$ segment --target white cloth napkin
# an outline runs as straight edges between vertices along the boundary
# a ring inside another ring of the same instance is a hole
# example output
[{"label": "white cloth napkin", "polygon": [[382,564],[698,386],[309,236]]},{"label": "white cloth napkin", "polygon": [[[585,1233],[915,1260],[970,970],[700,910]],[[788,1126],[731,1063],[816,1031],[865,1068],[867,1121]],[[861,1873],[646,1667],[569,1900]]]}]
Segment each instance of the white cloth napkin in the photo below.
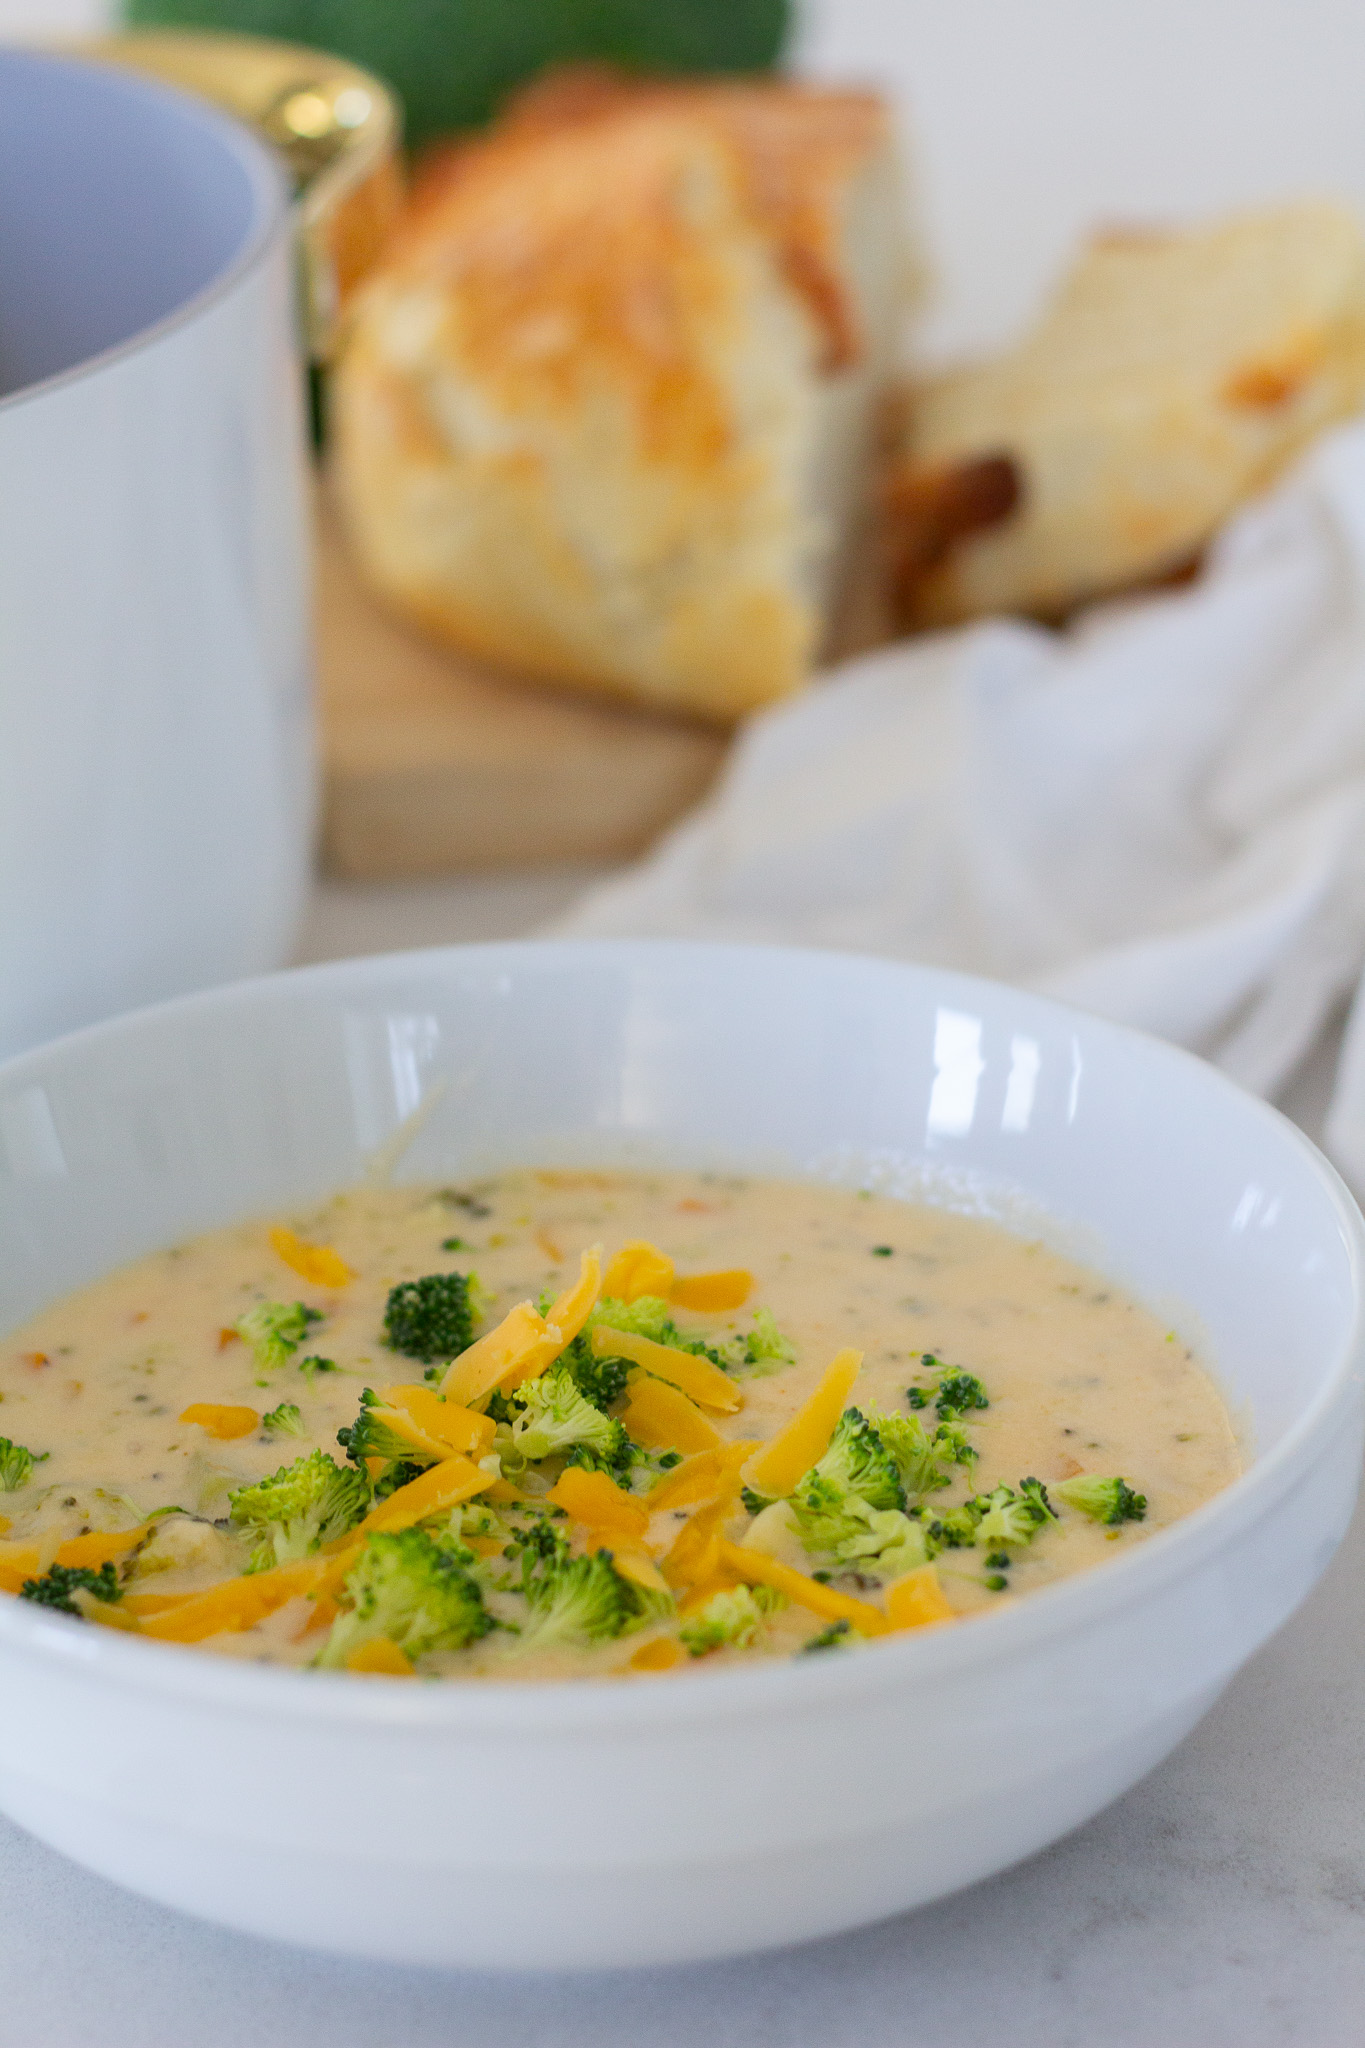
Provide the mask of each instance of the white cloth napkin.
[{"label": "white cloth napkin", "polygon": [[[715,793],[636,868],[590,893],[555,929],[572,936],[667,935],[830,946],[945,964],[1031,987],[1197,1049],[1253,1090],[1273,1094],[1315,1040],[1329,1012],[1365,969],[1365,422],[1327,437],[1278,489],[1227,527],[1197,582],[1181,591],[1099,607],[1063,633],[1005,619],[896,645],[833,670],[819,688],[749,724]],[[1327,1142],[1357,1188],[1365,1188],[1365,1000],[1348,1031]]]}]

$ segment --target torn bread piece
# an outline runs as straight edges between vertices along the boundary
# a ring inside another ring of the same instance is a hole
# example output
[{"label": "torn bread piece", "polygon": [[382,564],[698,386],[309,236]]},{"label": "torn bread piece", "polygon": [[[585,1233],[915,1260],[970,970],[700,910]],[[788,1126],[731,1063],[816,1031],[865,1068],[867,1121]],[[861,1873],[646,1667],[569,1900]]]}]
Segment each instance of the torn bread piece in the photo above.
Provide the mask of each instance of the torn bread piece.
[{"label": "torn bread piece", "polygon": [[1308,200],[1185,231],[1106,234],[1081,255],[1039,324],[1011,354],[931,379],[912,395],[886,491],[887,535],[901,616],[908,625],[940,626],[1003,610],[1058,617],[1089,598],[1179,576],[1234,508],[1267,486],[1312,437],[1365,403],[1365,236],[1349,208]]},{"label": "torn bread piece", "polygon": [[887,112],[876,96],[778,83],[627,84],[599,73],[570,73],[531,89],[485,138],[455,146],[418,191],[407,235],[361,299],[333,391],[337,484],[354,550],[378,593],[453,646],[539,682],[726,721],[799,688],[819,647],[847,552],[863,517],[879,405],[897,364],[902,322],[915,286]]}]

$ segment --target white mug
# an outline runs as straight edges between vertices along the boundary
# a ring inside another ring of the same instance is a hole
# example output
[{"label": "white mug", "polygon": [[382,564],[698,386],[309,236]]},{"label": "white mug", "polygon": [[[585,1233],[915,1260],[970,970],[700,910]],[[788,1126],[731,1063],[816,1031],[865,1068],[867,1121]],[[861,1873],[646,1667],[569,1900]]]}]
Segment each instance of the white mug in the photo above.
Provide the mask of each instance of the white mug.
[{"label": "white mug", "polygon": [[307,885],[315,813],[305,458],[289,194],[279,168],[252,135],[204,103],[138,76],[63,56],[0,50],[0,812],[0,1056],[119,1010],[284,963],[293,945]]}]

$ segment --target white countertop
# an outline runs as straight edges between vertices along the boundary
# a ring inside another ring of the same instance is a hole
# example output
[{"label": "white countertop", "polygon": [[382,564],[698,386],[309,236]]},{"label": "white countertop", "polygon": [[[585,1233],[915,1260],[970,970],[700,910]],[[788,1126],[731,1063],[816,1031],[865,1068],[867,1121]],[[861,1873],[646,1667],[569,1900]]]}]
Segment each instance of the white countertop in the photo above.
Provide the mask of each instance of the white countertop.
[{"label": "white countertop", "polygon": [[[61,2048],[460,2048],[742,2048],[973,2048],[990,2037],[1051,2048],[1347,2048],[1365,2036],[1365,1515],[1358,1517],[1345,1549],[1306,1608],[1235,1680],[1205,1722],[1168,1762],[1107,1813],[1029,1864],[917,1914],[789,1952],[706,1968],[522,1982],[346,1963],[219,1931],[133,1897],[81,1871],[0,1819],[0,2041]],[[524,935],[565,906],[582,878],[555,875],[384,888],[328,884],[319,891],[300,952],[309,960],[415,945]],[[1285,1105],[1311,1132],[1324,1104],[1334,1048],[1323,1049]]]}]

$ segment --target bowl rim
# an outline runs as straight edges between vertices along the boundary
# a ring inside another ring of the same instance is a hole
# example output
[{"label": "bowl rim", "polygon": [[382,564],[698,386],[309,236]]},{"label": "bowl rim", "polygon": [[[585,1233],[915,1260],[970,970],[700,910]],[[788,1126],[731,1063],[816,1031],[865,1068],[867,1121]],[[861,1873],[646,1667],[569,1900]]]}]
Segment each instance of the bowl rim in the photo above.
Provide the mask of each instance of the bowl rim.
[{"label": "bowl rim", "polygon": [[1297,1154],[1321,1185],[1336,1216],[1352,1292],[1349,1324],[1318,1391],[1272,1449],[1201,1506],[1120,1556],[1035,1591],[1004,1608],[971,1616],[971,1627],[935,1627],[880,1637],[848,1657],[758,1660],[753,1666],[691,1673],[685,1684],[620,1684],[610,1675],[561,1680],[362,1684],[348,1674],[241,1663],[92,1626],[9,1597],[0,1600],[0,1645],[87,1672],[123,1690],[149,1691],[220,1712],[454,1736],[590,1733],[791,1714],[876,1693],[956,1677],[985,1662],[1004,1663],[1151,1600],[1266,1516],[1335,1438],[1337,1422],[1359,1400],[1365,1312],[1365,1220],[1336,1168],[1290,1119],[1190,1051],[1031,991],[952,970],[879,956],[824,949],[681,940],[527,940],[412,949],[294,968],[188,994],[89,1025],[0,1063],[0,1091],[40,1080],[46,1063],[135,1037],[146,1025],[291,999],[335,986],[357,990],[423,972],[584,959],[690,959],[700,966],[741,958],[907,977],[953,995],[1007,1001],[1131,1049],[1160,1069],[1192,1073]]},{"label": "bowl rim", "polygon": [[0,65],[35,65],[68,72],[94,73],[127,95],[171,102],[241,166],[252,192],[252,218],[235,252],[210,280],[164,315],[117,342],[73,364],[0,395],[0,423],[9,413],[90,379],[169,338],[212,312],[269,259],[281,236],[291,228],[292,203],[283,169],[246,126],[198,95],[143,74],[137,74],[71,49],[11,44],[0,49]]}]

